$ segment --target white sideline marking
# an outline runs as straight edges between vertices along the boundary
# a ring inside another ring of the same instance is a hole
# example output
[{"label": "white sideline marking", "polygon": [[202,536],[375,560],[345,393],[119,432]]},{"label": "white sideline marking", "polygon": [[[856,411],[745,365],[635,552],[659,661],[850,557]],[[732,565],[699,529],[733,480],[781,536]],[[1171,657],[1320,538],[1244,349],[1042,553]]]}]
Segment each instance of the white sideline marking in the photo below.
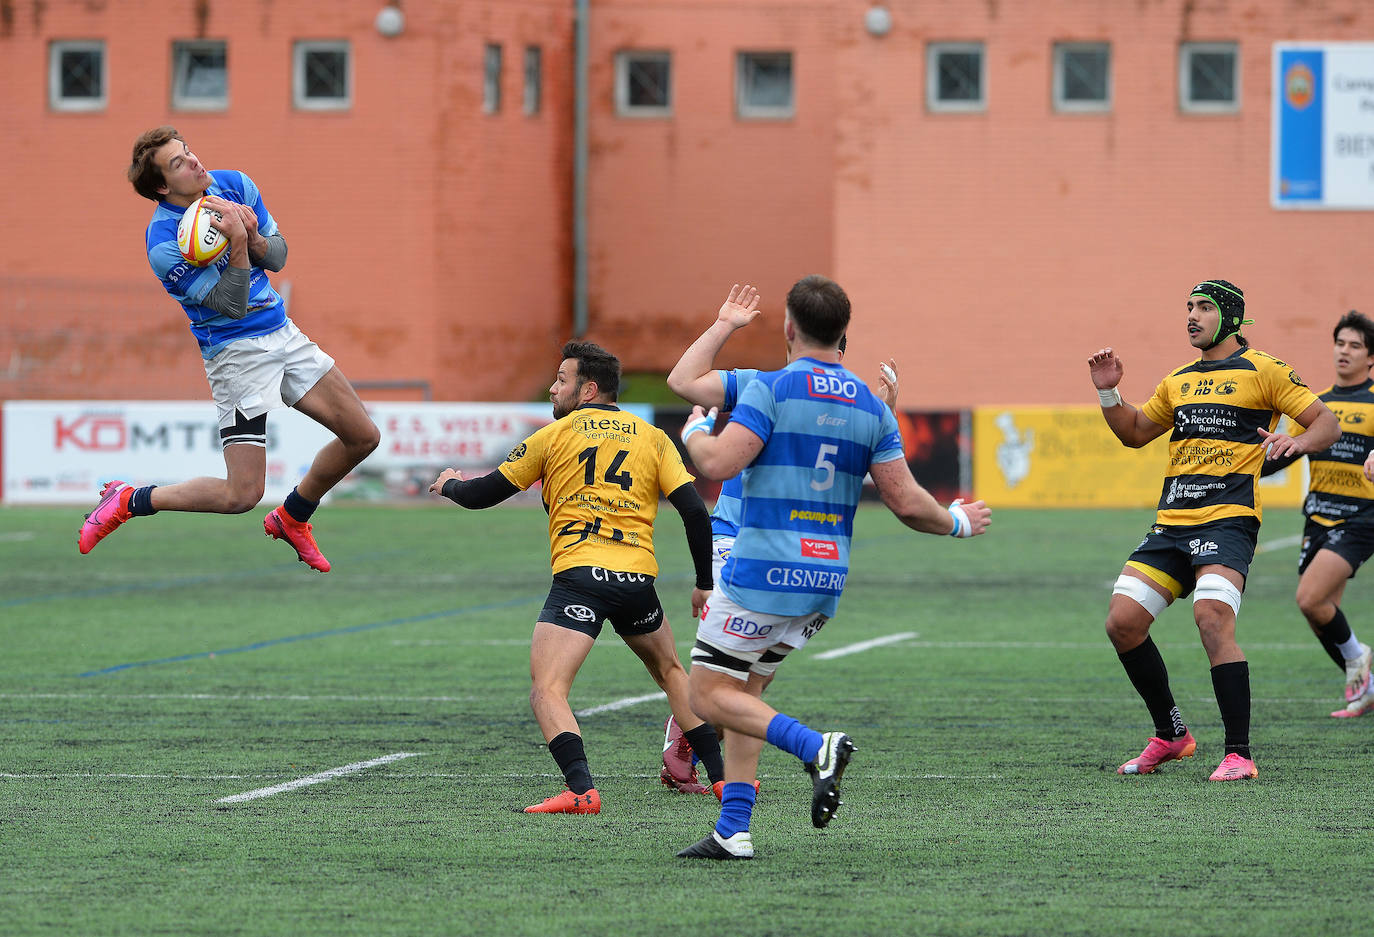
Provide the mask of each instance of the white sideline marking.
[{"label": "white sideline marking", "polygon": [[666,699],[666,693],[661,691],[641,696],[623,698],[601,705],[575,711],[574,715],[581,717],[605,712],[618,710],[646,702]]},{"label": "white sideline marking", "polygon": [[1257,546],[1256,554],[1266,553],[1271,551],[1299,545],[1302,541],[1302,535],[1298,534],[1280,538],[1266,542]]},{"label": "white sideline marking", "polygon": [[236,803],[265,797],[307,786],[321,783],[335,778],[399,760],[417,756],[424,753],[398,752],[377,758],[331,769],[320,773],[281,784],[254,790],[217,799],[216,803]]},{"label": "white sideline marking", "polygon": [[828,660],[886,645],[917,638],[919,633],[911,632],[904,632],[856,643],[813,655],[814,660]]},{"label": "white sideline marking", "polygon": [[28,541],[34,539],[35,533],[31,531],[17,531],[0,534],[0,542],[13,542]]}]

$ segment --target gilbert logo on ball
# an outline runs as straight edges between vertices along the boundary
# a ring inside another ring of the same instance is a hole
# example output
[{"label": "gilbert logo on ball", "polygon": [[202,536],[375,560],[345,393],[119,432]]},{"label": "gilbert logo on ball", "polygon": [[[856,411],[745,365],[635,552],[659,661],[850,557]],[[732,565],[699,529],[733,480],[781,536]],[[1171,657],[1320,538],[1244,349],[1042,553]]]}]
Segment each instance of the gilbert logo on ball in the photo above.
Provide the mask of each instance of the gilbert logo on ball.
[{"label": "gilbert logo on ball", "polygon": [[206,266],[215,262],[229,248],[229,241],[222,233],[210,224],[211,219],[222,220],[222,215],[205,204],[206,197],[202,197],[191,204],[184,212],[177,229],[177,243],[181,256],[190,263],[197,266]]}]

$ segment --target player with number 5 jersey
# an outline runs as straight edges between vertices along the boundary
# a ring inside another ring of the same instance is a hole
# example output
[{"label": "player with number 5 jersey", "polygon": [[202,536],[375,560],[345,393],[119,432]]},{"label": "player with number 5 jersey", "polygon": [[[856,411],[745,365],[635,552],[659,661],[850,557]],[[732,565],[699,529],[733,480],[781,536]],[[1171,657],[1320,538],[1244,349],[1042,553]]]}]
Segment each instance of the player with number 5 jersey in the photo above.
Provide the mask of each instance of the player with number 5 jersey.
[{"label": "player with number 5 jersey", "polygon": [[516,446],[501,466],[482,478],[466,480],[455,469],[446,469],[429,489],[471,509],[489,507],[540,481],[548,517],[553,583],[535,629],[531,647],[531,705],[549,749],[564,776],[568,789],[524,810],[528,813],[599,814],[602,799],[593,784],[579,727],[568,703],[569,688],[606,620],[641,660],[667,697],[674,717],[715,783],[724,777],[719,744],[713,728],[693,713],[688,702],[687,676],[654,586],[658,570],[652,534],[660,496],[664,494],[682,516],[695,569],[694,613],[703,606],[712,586],[710,518],[676,447],[661,430],[616,406],[620,377],[619,360],[589,341],[567,343],[550,394],[555,420]]},{"label": "player with number 5 jersey", "polygon": [[908,527],[928,533],[967,537],[984,532],[991,514],[982,501],[943,507],[911,476],[892,411],[840,363],[840,345],[850,321],[850,302],[839,285],[823,276],[807,276],[788,292],[783,328],[790,363],[780,371],[761,374],[743,391],[728,426],[712,436],[716,412],[696,407],[681,434],[689,456],[702,475],[725,480],[744,470],[740,530],[698,628],[690,678],[692,708],[710,723],[728,729],[721,814],[711,835],[679,852],[683,858],[746,859],[754,857],[750,825],[756,794],[754,786],[761,739],[799,758],[812,778],[811,821],[818,828],[828,824],[839,804],[839,782],[856,747],[846,732],[819,732],[765,704],[760,696],[787,655],[806,644],[833,614],[846,581],[854,518],[865,476],[871,474],[883,503]]}]

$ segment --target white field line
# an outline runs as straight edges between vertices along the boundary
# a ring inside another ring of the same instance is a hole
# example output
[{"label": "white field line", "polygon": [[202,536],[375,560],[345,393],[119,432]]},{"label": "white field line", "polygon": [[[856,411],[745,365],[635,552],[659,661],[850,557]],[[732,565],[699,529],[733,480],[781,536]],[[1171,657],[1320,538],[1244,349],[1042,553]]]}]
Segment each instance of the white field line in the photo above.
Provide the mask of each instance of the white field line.
[{"label": "white field line", "polygon": [[[814,659],[825,660],[867,650],[872,648],[907,640],[917,637],[917,632],[905,632],[850,645],[812,656]],[[575,716],[582,717],[626,708],[646,702],[666,699],[666,694],[660,691],[656,693],[624,698],[573,712]]]},{"label": "white field line", "polygon": [[812,656],[816,660],[829,660],[878,647],[913,639],[919,637],[918,633],[912,632],[902,632],[829,650]]},{"label": "white field line", "polygon": [[[218,775],[97,773],[83,772],[50,772],[24,774],[0,773],[0,780],[141,779],[188,781],[214,781],[246,779],[269,779],[284,776],[280,774]],[[449,780],[527,780],[533,778],[563,781],[563,774],[532,772],[491,773],[471,772],[417,772],[395,771],[388,776],[398,779]],[[957,780],[1000,780],[1003,776],[992,774],[923,774],[889,773],[864,775],[865,778],[883,780],[945,779]],[[658,773],[608,773],[599,771],[596,777],[617,780],[653,780],[657,786],[659,777]],[[759,780],[789,782],[795,779],[795,775],[760,774]]]},{"label": "white field line", "polygon": [[600,713],[619,710],[650,701],[667,699],[666,693],[661,691],[640,696],[623,698],[604,704],[580,710],[575,711],[574,716],[583,717]]},{"label": "white field line", "polygon": [[1302,534],[1279,538],[1257,545],[1256,553],[1260,554],[1299,545],[1302,541]]},{"label": "white field line", "polygon": [[20,542],[33,540],[35,537],[35,533],[31,531],[16,531],[14,532],[7,532],[0,535],[0,542]]},{"label": "white field line", "polygon": [[330,769],[320,773],[281,784],[254,790],[217,799],[216,803],[236,803],[270,796],[280,793],[325,782],[335,778],[403,759],[417,756],[424,753],[398,752],[377,758]]}]

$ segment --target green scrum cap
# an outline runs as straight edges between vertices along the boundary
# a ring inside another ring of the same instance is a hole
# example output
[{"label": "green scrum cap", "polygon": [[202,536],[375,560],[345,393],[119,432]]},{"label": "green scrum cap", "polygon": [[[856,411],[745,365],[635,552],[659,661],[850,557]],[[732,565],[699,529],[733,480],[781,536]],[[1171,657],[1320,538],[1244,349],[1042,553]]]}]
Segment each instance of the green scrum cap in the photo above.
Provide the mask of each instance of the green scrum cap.
[{"label": "green scrum cap", "polygon": [[1208,347],[1213,347],[1231,335],[1238,333],[1243,325],[1252,324],[1254,320],[1244,318],[1244,297],[1241,289],[1228,281],[1217,279],[1212,279],[1196,284],[1189,297],[1209,300],[1218,308],[1220,315],[1217,331]]}]

